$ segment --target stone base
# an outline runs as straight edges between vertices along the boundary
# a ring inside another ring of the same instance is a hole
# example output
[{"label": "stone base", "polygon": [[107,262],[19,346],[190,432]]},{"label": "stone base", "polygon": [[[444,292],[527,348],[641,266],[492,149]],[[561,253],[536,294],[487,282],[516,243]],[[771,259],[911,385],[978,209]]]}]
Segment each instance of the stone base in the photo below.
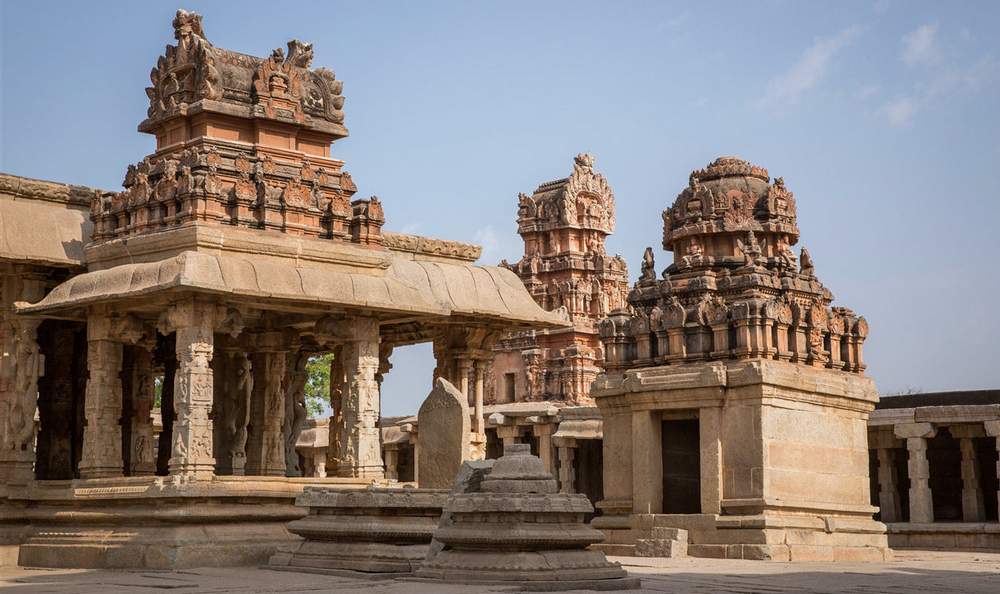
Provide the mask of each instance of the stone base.
[{"label": "stone base", "polygon": [[[287,530],[287,522],[301,518],[306,513],[292,504],[307,480],[258,477],[219,477],[206,481],[179,481],[172,479],[143,477],[139,478],[68,481],[38,481],[0,502],[0,537],[20,532],[16,564],[27,567],[105,569],[170,569],[261,565],[280,549],[296,543],[299,539]],[[11,558],[14,544],[2,547],[9,539],[0,540],[0,552]]]},{"label": "stone base", "polygon": [[305,538],[292,547],[279,551],[269,560],[269,567],[279,569],[301,568],[306,570],[341,571],[403,575],[412,573],[424,560],[448,494],[445,490],[384,488],[370,487],[361,491],[309,486],[296,501],[296,505],[309,515],[288,524],[288,531]]},{"label": "stone base", "polygon": [[891,547],[931,550],[996,551],[1000,551],[1000,523],[940,523],[888,523],[888,541]]},{"label": "stone base", "polygon": [[525,590],[540,591],[573,590],[577,589],[614,590],[638,588],[638,578],[629,578],[619,564],[608,562],[603,553],[595,550],[493,551],[450,550],[446,549],[418,569],[415,576],[423,581],[466,584],[521,585]]},{"label": "stone base", "polygon": [[740,516],[721,516],[706,514],[633,514],[626,525],[620,519],[595,521],[593,525],[603,530],[607,538],[599,548],[608,554],[638,556],[650,547],[642,541],[658,538],[666,527],[688,531],[687,555],[695,557],[785,561],[833,561],[878,562],[892,560],[892,552],[888,545],[885,525],[869,519],[849,517],[767,512],[763,514]]}]

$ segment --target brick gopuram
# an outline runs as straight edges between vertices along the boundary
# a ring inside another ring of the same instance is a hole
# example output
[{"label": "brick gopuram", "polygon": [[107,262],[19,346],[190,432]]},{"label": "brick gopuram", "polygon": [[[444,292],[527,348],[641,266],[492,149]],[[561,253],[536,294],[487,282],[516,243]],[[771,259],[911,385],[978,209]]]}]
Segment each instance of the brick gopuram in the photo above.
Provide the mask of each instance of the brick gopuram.
[{"label": "brick gopuram", "polygon": [[795,199],[779,177],[772,182],[766,170],[733,157],[724,157],[691,174],[689,184],[663,214],[663,248],[673,253],[672,263],[658,276],[653,251],[647,247],[639,280],[627,298],[631,309],[614,312],[600,324],[607,369],[595,382],[592,393],[603,417],[604,482],[603,517],[595,520],[621,553],[640,540],[655,537],[657,528],[688,529],[691,555],[786,560],[825,559],[882,560],[888,553],[885,525],[871,519],[877,509],[870,504],[867,420],[878,399],[873,381],[863,376],[862,346],[869,329],[865,320],[844,307],[831,307],[832,295],[820,282],[805,248],[797,258],[790,248],[798,241]]},{"label": "brick gopuram", "polygon": [[[151,71],[148,118],[138,128],[156,137],[156,151],[128,169],[121,192],[108,192],[0,175],[0,261],[3,277],[0,386],[0,562],[69,567],[173,567],[259,563],[292,538],[284,525],[305,513],[292,505],[306,481],[293,450],[305,420],[305,363],[308,356],[332,352],[330,433],[324,483],[358,487],[383,481],[385,472],[379,430],[381,381],[394,345],[433,341],[438,359],[435,374],[459,386],[481,415],[471,423],[482,431],[483,381],[459,380],[465,362],[484,355],[503,332],[566,325],[537,305],[509,269],[473,266],[481,251],[477,246],[381,231],[386,217],[378,198],[352,199],[357,189],[340,160],[331,157],[331,144],[345,136],[342,85],[327,68],[312,69],[312,45],[293,40],[264,59],[215,47],[207,40],[200,15],[179,10],[173,22],[175,40]],[[162,384],[162,430],[153,438],[154,384]]]}]

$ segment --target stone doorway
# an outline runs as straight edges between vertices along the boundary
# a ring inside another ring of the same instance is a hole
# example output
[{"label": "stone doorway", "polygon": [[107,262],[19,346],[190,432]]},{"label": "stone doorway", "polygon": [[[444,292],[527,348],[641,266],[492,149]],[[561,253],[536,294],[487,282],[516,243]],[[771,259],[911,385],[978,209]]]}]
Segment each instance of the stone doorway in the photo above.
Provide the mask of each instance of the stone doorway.
[{"label": "stone doorway", "polygon": [[690,514],[701,513],[700,446],[699,419],[663,420],[662,423],[663,514]]},{"label": "stone doorway", "polygon": [[929,483],[932,494],[934,521],[962,521],[962,479],[961,472],[962,456],[958,440],[953,437],[947,428],[941,428],[935,437],[928,439],[927,456],[929,464]]}]

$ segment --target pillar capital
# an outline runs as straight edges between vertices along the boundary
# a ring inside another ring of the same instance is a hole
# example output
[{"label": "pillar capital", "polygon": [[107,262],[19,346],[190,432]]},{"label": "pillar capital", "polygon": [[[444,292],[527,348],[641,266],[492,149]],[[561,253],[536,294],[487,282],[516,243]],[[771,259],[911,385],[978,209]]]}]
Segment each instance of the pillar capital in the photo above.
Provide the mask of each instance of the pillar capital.
[{"label": "pillar capital", "polygon": [[895,436],[901,439],[922,438],[932,438],[936,435],[937,429],[930,423],[906,423],[902,424],[896,424],[893,428]]},{"label": "pillar capital", "polygon": [[986,435],[994,437],[1000,437],[1000,420],[991,420],[989,421],[984,421],[983,426]]}]

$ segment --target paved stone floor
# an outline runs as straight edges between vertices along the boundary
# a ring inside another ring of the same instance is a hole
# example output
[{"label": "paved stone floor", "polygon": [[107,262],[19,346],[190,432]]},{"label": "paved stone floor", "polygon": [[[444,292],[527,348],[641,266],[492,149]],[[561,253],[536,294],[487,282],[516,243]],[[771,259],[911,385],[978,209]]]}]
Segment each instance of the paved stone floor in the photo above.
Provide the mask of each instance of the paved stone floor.
[{"label": "paved stone floor", "polygon": [[[648,559],[614,558],[624,564],[632,574],[642,577],[643,592],[668,592],[676,594],[740,593],[747,592],[767,594],[790,592],[815,593],[844,592],[853,594],[870,593],[910,594],[915,593],[1000,593],[1000,554],[897,551],[895,562],[878,564],[783,563],[698,559]],[[184,593],[279,593],[313,592],[397,594],[457,594],[469,592],[502,592],[511,590],[502,588],[455,586],[442,587],[430,584],[399,581],[370,581],[301,573],[280,572],[253,568],[227,568],[178,571],[101,571],[0,569],[0,591],[17,593],[98,594],[157,592],[173,590]]]}]

